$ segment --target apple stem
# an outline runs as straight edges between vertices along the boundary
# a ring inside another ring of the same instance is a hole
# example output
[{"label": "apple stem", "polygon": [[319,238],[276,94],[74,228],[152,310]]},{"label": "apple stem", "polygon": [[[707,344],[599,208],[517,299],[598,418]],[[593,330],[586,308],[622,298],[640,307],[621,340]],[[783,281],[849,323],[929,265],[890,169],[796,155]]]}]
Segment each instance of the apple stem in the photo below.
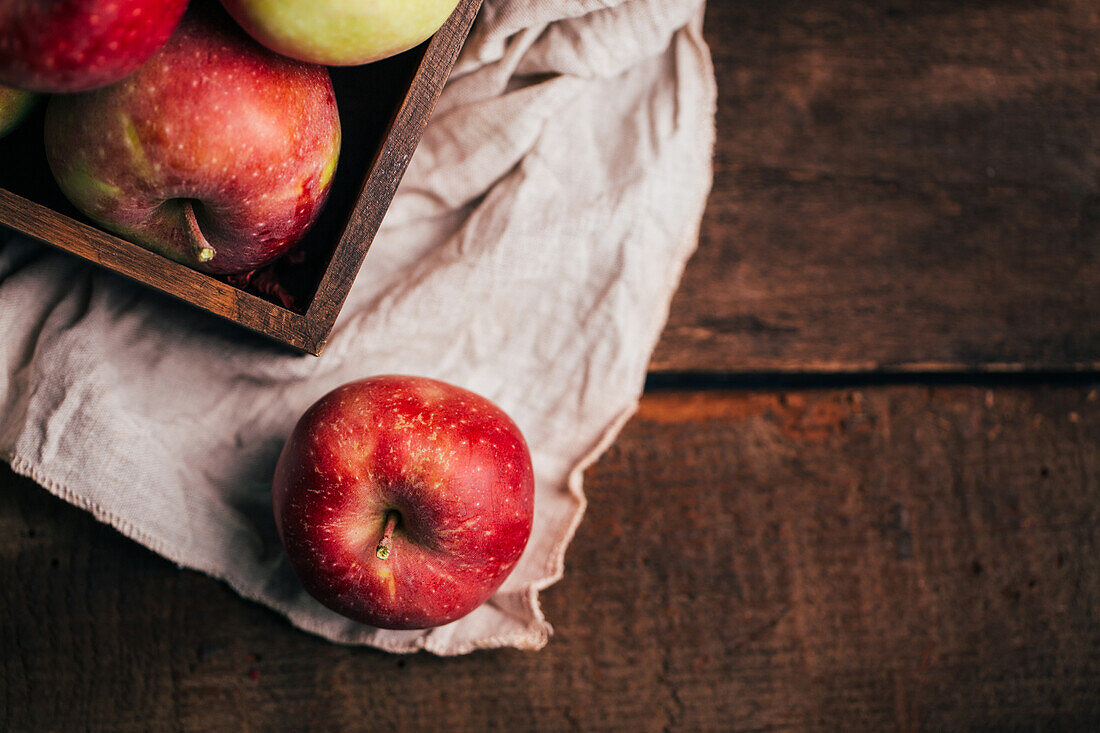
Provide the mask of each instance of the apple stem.
[{"label": "apple stem", "polygon": [[376,548],[376,556],[382,560],[386,560],[390,556],[392,545],[392,536],[399,518],[398,512],[391,511],[387,513],[383,535]]},{"label": "apple stem", "polygon": [[192,201],[188,199],[184,199],[182,203],[183,209],[188,231],[192,245],[195,247],[197,257],[200,262],[208,262],[215,256],[215,250],[211,245],[203,234],[198,224]]}]

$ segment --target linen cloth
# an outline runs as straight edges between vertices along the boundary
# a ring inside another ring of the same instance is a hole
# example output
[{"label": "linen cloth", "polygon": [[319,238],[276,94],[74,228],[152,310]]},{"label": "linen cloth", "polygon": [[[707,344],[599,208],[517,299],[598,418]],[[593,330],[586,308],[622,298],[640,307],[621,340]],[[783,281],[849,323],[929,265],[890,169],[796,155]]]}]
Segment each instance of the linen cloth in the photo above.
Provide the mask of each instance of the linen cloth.
[{"label": "linen cloth", "polygon": [[[335,641],[448,655],[489,647],[542,648],[551,633],[537,594],[562,576],[566,547],[583,514],[582,471],[607,447],[638,404],[648,361],[685,262],[693,250],[711,177],[716,84],[701,30],[702,0],[487,0],[321,358],[296,355],[257,336],[10,232],[0,237],[0,454],[19,472],[168,559],[227,581],[240,595],[279,610],[296,626]],[[276,458],[295,421],[312,402],[343,382],[380,373],[418,374],[443,379],[488,396],[513,417],[530,444],[536,476],[536,527],[515,571],[488,603],[460,621],[427,631],[382,631],[342,618],[308,597],[288,567],[270,513],[270,483]]]}]

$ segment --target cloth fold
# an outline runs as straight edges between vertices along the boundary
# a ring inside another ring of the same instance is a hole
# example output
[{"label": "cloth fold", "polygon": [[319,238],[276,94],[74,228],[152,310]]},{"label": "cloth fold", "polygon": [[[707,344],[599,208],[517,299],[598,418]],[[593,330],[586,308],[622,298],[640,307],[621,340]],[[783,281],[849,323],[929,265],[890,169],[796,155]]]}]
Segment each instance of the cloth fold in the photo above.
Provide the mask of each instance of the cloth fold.
[{"label": "cloth fold", "polygon": [[[70,257],[9,234],[0,234],[0,450],[15,470],[169,559],[227,581],[239,594],[276,609],[297,626],[332,640],[403,652],[424,649],[443,656],[494,647],[541,648],[552,631],[539,606],[538,592],[562,577],[566,549],[585,509],[581,472],[607,447],[637,406],[649,360],[683,267],[694,248],[711,176],[716,91],[702,30],[702,0],[487,0],[321,357],[300,356]],[[354,623],[325,609],[302,590],[285,560],[270,513],[270,482],[276,456],[299,414],[326,391],[353,379],[380,373],[422,374],[458,384],[493,399],[514,418],[531,445],[536,476],[536,525],[523,559],[491,601],[458,622],[426,631],[384,631]]]}]

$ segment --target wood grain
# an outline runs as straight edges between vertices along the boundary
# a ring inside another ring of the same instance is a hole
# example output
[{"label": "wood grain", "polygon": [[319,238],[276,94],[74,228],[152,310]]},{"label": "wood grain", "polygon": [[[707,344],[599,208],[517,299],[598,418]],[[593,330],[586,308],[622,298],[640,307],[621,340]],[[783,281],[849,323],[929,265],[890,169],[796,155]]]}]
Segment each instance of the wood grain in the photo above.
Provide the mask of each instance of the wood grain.
[{"label": "wood grain", "polygon": [[647,396],[615,446],[587,474],[589,511],[568,554],[565,578],[542,596],[557,635],[541,653],[499,651],[452,659],[396,656],[333,645],[294,630],[275,614],[239,598],[220,583],[171,565],[25,481],[4,476],[0,502],[0,729],[107,729],[682,730],[1095,730],[1100,721],[1100,484],[1100,414],[1095,387],[996,388],[911,386],[856,390],[774,392],[664,393]]},{"label": "wood grain", "polygon": [[651,367],[664,371],[1068,370],[1100,368],[1100,17],[1094,0],[1008,1],[969,3],[930,0],[794,0],[779,3],[709,2],[704,32],[714,54],[719,90],[716,175],[698,251],[686,272]]},{"label": "wood grain", "polygon": [[63,215],[0,188],[0,224],[65,250],[88,261],[266,335],[278,336],[278,340],[302,350],[311,350],[314,345],[313,327],[304,316],[274,305],[251,294],[94,227]]}]

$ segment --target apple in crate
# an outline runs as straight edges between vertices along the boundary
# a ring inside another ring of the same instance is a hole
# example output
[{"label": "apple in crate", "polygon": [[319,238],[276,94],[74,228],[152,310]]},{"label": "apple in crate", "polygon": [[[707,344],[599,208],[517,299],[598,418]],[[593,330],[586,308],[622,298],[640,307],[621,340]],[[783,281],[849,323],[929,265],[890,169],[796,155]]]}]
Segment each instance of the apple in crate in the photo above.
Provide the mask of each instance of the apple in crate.
[{"label": "apple in crate", "polygon": [[278,460],[273,485],[273,506],[276,523],[291,565],[306,590],[326,606],[355,620],[381,628],[406,629],[434,627],[459,619],[487,600],[517,564],[529,537],[533,520],[534,482],[529,450],[517,426],[501,409],[482,396],[449,384],[421,377],[380,376],[346,384],[323,397],[307,411],[294,428]]},{"label": "apple in crate", "polygon": [[187,7],[187,0],[0,0],[0,83],[32,91],[54,93],[83,91],[113,83],[135,71],[172,35]]},{"label": "apple in crate", "polygon": [[188,13],[174,36],[138,72],[111,86],[86,93],[52,97],[46,111],[45,144],[48,162],[62,191],[84,214],[125,238],[212,275],[248,272],[275,259],[301,238],[316,219],[328,195],[339,152],[341,132],[333,88],[326,69],[279,56],[252,41],[219,11]]},{"label": "apple in crate", "polygon": [[34,105],[35,95],[8,87],[0,86],[0,137],[8,133],[20,123]]},{"label": "apple in crate", "polygon": [[425,40],[441,27],[457,6],[458,0],[297,0],[222,0],[223,5],[252,36],[273,50],[296,59],[327,65],[357,65],[375,61],[412,48]]}]

